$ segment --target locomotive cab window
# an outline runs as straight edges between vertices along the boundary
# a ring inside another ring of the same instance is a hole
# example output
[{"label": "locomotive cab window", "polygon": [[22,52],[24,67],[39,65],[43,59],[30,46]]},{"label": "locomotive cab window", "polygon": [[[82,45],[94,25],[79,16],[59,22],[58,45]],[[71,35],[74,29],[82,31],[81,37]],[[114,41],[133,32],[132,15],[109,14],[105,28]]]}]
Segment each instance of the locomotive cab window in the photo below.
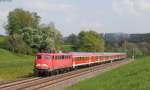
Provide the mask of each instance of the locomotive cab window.
[{"label": "locomotive cab window", "polygon": [[52,58],[50,57],[52,56],[47,55],[43,56],[44,61],[45,60],[48,60]]},{"label": "locomotive cab window", "polygon": [[51,59],[51,56],[47,55],[38,55],[37,54],[36,59],[48,60]]},{"label": "locomotive cab window", "polygon": [[36,58],[37,59],[42,59],[42,56],[41,55],[37,55]]}]

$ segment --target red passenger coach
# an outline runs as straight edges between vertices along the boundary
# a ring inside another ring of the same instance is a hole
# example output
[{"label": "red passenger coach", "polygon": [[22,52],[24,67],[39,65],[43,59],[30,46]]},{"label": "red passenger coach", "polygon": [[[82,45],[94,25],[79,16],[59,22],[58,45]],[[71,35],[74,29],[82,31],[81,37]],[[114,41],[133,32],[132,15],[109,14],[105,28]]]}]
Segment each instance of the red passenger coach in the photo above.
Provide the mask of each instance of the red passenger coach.
[{"label": "red passenger coach", "polygon": [[85,65],[97,64],[103,62],[109,62],[122,59],[127,58],[127,57],[126,53],[93,53],[77,52],[72,52],[68,53],[38,53],[36,56],[36,58],[34,66],[34,73],[39,75],[47,73],[46,74],[53,72],[57,72],[68,69],[73,69],[73,68]]},{"label": "red passenger coach", "polygon": [[72,55],[73,63],[73,67],[85,65],[88,65],[92,59],[93,55],[88,53],[71,53]]}]

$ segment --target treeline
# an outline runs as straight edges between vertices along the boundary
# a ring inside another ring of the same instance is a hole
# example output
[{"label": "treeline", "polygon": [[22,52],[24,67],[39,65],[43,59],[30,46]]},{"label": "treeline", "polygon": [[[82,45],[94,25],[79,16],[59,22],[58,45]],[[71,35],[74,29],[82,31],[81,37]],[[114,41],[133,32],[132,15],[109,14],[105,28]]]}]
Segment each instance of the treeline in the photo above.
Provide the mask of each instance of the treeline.
[{"label": "treeline", "polygon": [[106,47],[106,49],[104,50],[109,51],[123,51],[127,52],[129,56],[135,55],[137,57],[150,55],[150,33],[142,34],[133,34],[117,33],[109,33],[104,35]]},{"label": "treeline", "polygon": [[103,52],[104,50],[105,44],[103,36],[98,33],[94,31],[81,31],[78,35],[72,34],[67,37],[64,38],[64,49],[68,51],[75,51],[90,52]]},{"label": "treeline", "polygon": [[[53,51],[56,49],[60,49],[62,41],[61,42],[62,37],[61,33],[56,29],[54,24],[53,23],[47,24],[49,25],[43,24],[41,24],[40,21],[41,17],[35,12],[31,12],[21,9],[16,9],[10,12],[9,12],[7,25],[5,27],[6,33],[7,31],[7,36],[3,42],[2,43],[1,47],[17,53],[28,54],[32,54],[37,52],[48,51],[53,49]],[[53,44],[54,42],[55,40],[55,45]]]},{"label": "treeline", "polygon": [[131,57],[133,54],[137,57],[146,55],[150,55],[150,34],[134,34],[114,33],[100,34],[96,32],[91,30],[87,31],[82,31],[78,33],[80,34],[72,34],[66,37],[63,37],[61,33],[56,28],[54,23],[50,22],[49,24],[45,24],[41,23],[41,17],[35,12],[31,12],[21,9],[16,9],[10,12],[9,12],[7,24],[5,27],[7,34],[6,36],[0,36],[0,48],[3,48],[9,50],[13,52],[24,54],[34,54],[38,52],[47,52],[66,51],[76,52],[74,51],[86,52],[127,52]]},{"label": "treeline", "polygon": [[21,9],[16,9],[10,12],[9,12],[7,25],[5,27],[7,34],[6,39],[1,42],[0,43],[0,47],[11,51],[13,52],[25,54],[33,54],[39,52],[49,52],[66,51],[83,51],[87,52],[88,51],[92,51],[97,52],[104,51],[104,42],[103,37],[96,32],[92,31],[86,31],[88,32],[81,31],[78,36],[70,35],[66,42],[66,40],[63,39],[63,37],[61,33],[56,29],[54,23],[51,22],[50,24],[41,24],[40,19],[41,21],[41,17],[35,12],[31,12]]}]

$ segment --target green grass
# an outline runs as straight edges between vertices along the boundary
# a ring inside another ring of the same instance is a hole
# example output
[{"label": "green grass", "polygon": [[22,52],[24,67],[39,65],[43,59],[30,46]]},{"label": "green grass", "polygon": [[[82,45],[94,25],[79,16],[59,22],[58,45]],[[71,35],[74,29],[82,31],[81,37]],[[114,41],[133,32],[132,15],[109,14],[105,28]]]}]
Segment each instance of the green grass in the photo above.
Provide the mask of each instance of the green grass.
[{"label": "green grass", "polygon": [[0,42],[3,42],[5,40],[6,36],[4,36],[0,35]]},{"label": "green grass", "polygon": [[80,82],[70,87],[66,88],[66,90],[150,90],[150,57],[143,57],[145,58],[141,58],[129,64],[125,65],[122,66],[116,69],[109,71],[97,76]]},{"label": "green grass", "polygon": [[34,57],[32,56],[28,56],[15,54],[3,49],[0,49],[0,81],[3,80],[13,80],[19,78],[26,77],[32,74],[32,69]]}]

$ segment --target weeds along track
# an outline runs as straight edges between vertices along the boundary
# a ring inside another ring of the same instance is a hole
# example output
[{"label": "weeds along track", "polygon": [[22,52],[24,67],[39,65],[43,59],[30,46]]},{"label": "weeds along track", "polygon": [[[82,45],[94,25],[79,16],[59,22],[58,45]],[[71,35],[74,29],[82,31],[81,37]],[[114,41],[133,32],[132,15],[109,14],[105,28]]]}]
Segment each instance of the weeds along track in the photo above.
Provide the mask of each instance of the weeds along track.
[{"label": "weeds along track", "polygon": [[36,90],[47,87],[51,87],[50,86],[55,84],[59,82],[62,82],[69,79],[80,76],[85,74],[92,73],[94,71],[102,70],[107,69],[108,69],[108,67],[112,68],[110,67],[123,64],[126,64],[130,61],[128,60],[123,60],[121,61],[116,61],[112,63],[101,64],[99,65],[87,68],[79,69],[80,70],[73,71],[66,73],[53,76],[49,77],[41,78],[40,77],[28,79],[26,80],[18,81],[6,84],[0,85],[0,90]]}]

